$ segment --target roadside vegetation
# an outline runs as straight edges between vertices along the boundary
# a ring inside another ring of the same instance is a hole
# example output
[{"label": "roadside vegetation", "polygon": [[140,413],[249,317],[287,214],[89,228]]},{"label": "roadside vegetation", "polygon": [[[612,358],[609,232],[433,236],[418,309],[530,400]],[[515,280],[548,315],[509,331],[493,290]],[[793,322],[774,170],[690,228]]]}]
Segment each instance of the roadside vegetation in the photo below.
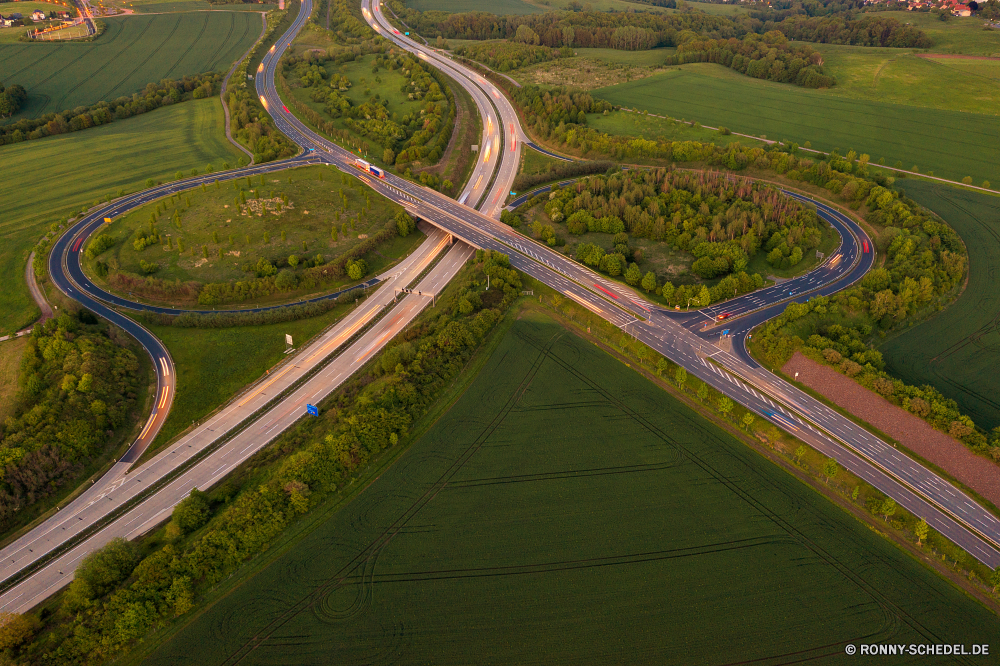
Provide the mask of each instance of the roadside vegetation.
[{"label": "roadside vegetation", "polygon": [[47,504],[43,500],[74,487],[93,466],[111,456],[134,430],[142,415],[152,374],[145,356],[129,337],[99,321],[87,311],[74,314],[64,313],[38,327],[26,338],[17,379],[17,393],[10,396],[9,414],[0,428],[0,531],[6,532],[35,518]]},{"label": "roadside vegetation", "polygon": [[0,235],[5,240],[0,245],[0,331],[7,333],[24,328],[38,317],[38,310],[31,298],[24,280],[24,264],[31,249],[45,233],[56,232],[80,212],[114,197],[148,188],[147,181],[173,181],[177,170],[187,174],[225,167],[227,162],[235,163],[241,154],[225,139],[223,111],[215,101],[206,99],[173,106],[87,131],[0,147],[0,161],[18,166],[7,170],[0,182],[0,198],[4,203],[4,213],[0,218]]},{"label": "roadside vegetation", "polygon": [[630,171],[609,176],[593,176],[537,197],[527,204],[523,223],[517,214],[504,213],[502,220],[613,278],[621,280],[668,306],[704,306],[765,286],[767,274],[749,272],[751,261],[792,276],[815,264],[805,259],[820,249],[828,251],[838,243],[835,233],[810,209],[769,185],[716,172],[686,172],[661,169],[649,171]]},{"label": "roadside vegetation", "polygon": [[413,232],[413,223],[401,208],[365,187],[359,181],[323,164],[206,186],[157,201],[117,219],[90,238],[85,251],[87,269],[97,283],[119,293],[180,307],[215,307],[248,303],[255,305],[292,301],[365,279],[405,256],[424,236]]},{"label": "roadside vegetation", "polygon": [[[480,254],[475,264],[462,271],[435,308],[424,315],[345,386],[320,404],[322,417],[302,421],[207,494],[197,492],[177,507],[170,523],[143,544],[142,555],[128,542],[116,542],[83,561],[78,582],[60,595],[38,619],[43,622],[33,642],[27,633],[15,645],[16,656],[38,664],[95,664],[117,657],[142,638],[192,611],[218,585],[281,538],[283,532],[326,501],[335,505],[355,491],[352,481],[392,460],[409,440],[411,428],[458,375],[521,290],[521,279],[503,255]],[[96,586],[88,573],[98,562],[122,562]],[[491,289],[486,291],[486,274],[492,277]]]}]

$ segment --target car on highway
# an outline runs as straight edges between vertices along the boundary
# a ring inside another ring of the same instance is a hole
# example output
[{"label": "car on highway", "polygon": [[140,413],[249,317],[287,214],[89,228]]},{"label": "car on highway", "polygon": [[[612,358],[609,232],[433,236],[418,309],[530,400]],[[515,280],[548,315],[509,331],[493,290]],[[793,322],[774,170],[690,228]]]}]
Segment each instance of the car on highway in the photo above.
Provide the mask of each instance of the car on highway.
[{"label": "car on highway", "polygon": [[869,253],[869,248],[868,241],[864,239],[863,244],[863,252],[865,253]]},{"label": "car on highway", "polygon": [[731,316],[732,313],[727,312],[719,315],[716,318],[717,321],[721,321]]},{"label": "car on highway", "polygon": [[289,109],[284,105],[282,105],[282,107],[285,113],[290,113]]}]

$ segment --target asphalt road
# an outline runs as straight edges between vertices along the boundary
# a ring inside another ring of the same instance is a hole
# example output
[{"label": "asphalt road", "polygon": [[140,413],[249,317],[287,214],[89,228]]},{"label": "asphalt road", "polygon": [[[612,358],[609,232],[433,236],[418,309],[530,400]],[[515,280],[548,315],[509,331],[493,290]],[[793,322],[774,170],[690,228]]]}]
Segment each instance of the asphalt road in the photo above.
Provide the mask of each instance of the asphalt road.
[{"label": "asphalt road", "polygon": [[[641,341],[769,421],[802,439],[890,496],[991,567],[1000,566],[1000,522],[956,488],[843,417],[748,360],[740,343],[733,354],[714,344],[717,329],[701,330],[718,312],[676,314],[654,306],[638,294],[521,235],[493,219],[506,197],[505,177],[512,179],[523,136],[516,117],[503,114],[500,93],[456,64],[441,64],[462,86],[477,88],[491,98],[504,136],[511,133],[510,149],[495,167],[492,187],[473,184],[475,190],[486,187],[482,214],[439,194],[389,174],[380,180],[353,167],[355,156],[312,132],[289,113],[284,113],[274,85],[274,65],[311,12],[311,0],[305,0],[297,20],[266,58],[257,74],[257,88],[280,129],[307,151],[305,158],[327,162],[356,177],[466,244],[457,243],[416,288],[425,293],[444,286],[471,255],[471,247],[490,248],[509,254],[514,267],[550,286]],[[209,487],[299,418],[306,402],[317,402],[338,386],[427,305],[427,298],[410,294],[358,338],[351,339],[394,301],[392,289],[409,283],[437,255],[443,241],[428,241],[354,312],[308,346],[280,370],[250,388],[210,420],[141,467],[86,495],[72,511],[68,509],[0,552],[0,579],[9,580],[52,550],[113,514],[116,508],[141,496],[146,487],[169,476],[200,451],[212,452],[92,536],[74,546],[0,595],[0,610],[25,611],[71,579],[73,566],[88,552],[118,535],[133,537],[162,521],[192,487]],[[873,259],[857,252],[858,234],[846,217],[840,221],[850,233],[844,236],[839,263],[831,260],[789,286],[726,303],[732,333],[743,334],[754,324],[782,311],[787,301],[841,289],[865,272]],[[140,338],[157,359],[157,341],[133,323],[65,284],[70,295]],[[432,50],[413,45],[428,60],[442,57]],[[820,208],[820,215],[835,225],[838,213]],[[387,29],[368,4],[369,19]],[[65,248],[52,257],[65,258]],[[323,362],[339,350],[332,362]]]}]

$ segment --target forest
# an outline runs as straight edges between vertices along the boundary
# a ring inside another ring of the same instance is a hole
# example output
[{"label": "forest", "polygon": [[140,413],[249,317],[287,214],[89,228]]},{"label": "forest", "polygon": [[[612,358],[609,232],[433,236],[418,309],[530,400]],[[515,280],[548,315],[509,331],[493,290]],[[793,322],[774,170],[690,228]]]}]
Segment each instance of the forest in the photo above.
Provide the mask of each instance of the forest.
[{"label": "forest", "polygon": [[782,32],[774,30],[761,35],[751,34],[740,40],[733,38],[726,40],[709,40],[691,39],[678,45],[676,55],[668,57],[664,63],[668,65],[678,65],[693,62],[712,62],[728,67],[748,76],[782,83],[786,82],[809,88],[826,88],[835,84],[834,78],[823,73],[821,54],[806,46],[791,46]]},{"label": "forest", "polygon": [[175,508],[161,540],[143,557],[135,545],[119,539],[84,559],[58,609],[40,619],[33,615],[17,616],[15,636],[0,634],[16,661],[44,665],[93,664],[115,657],[136,641],[191,609],[202,596],[245,562],[265,550],[289,524],[347,486],[368,462],[407,438],[410,426],[423,415],[448,383],[460,373],[476,349],[521,292],[521,279],[505,255],[478,251],[473,265],[459,276],[460,283],[439,306],[440,316],[428,317],[405,330],[350,383],[322,404],[324,417],[295,426],[249,463],[250,470],[207,493],[195,491]]},{"label": "forest", "polygon": [[8,528],[17,512],[52,494],[77,477],[87,464],[103,453],[108,445],[136,421],[133,409],[137,407],[146,377],[135,354],[111,336],[115,334],[85,310],[78,315],[63,314],[36,327],[30,336],[21,361],[20,386],[13,415],[0,424],[0,528]]},{"label": "forest", "polygon": [[247,146],[254,155],[255,162],[261,163],[292,156],[298,152],[298,148],[275,127],[271,118],[255,96],[245,89],[235,88],[226,91],[226,103],[229,108],[233,133],[239,142]]}]

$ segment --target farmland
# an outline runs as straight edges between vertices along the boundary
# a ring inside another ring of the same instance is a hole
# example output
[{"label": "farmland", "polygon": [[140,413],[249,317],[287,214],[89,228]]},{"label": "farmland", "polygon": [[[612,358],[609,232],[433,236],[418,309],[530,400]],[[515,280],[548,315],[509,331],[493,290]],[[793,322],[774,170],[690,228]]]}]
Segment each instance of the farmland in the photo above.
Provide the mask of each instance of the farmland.
[{"label": "farmland", "polygon": [[[92,273],[97,261],[134,274],[152,273],[159,279],[204,283],[251,279],[260,274],[258,263],[263,258],[279,269],[302,269],[318,255],[324,264],[351,251],[380,230],[402,209],[377,194],[372,196],[356,182],[324,165],[300,168],[263,178],[245,179],[196,190],[147,205],[115,220],[105,231],[116,243],[87,263],[94,281],[104,286],[104,279]],[[364,257],[370,273],[382,269],[406,253],[423,238],[421,233],[387,240]],[[284,290],[278,299],[284,301],[307,293],[302,290]],[[162,240],[136,244],[133,240],[153,232]],[[325,288],[334,288],[353,281],[346,276]],[[156,264],[156,271],[144,270],[143,265]],[[159,222],[149,224],[154,215]]]},{"label": "farmland", "polygon": [[967,644],[997,632],[997,618],[869,529],[622,364],[536,314],[518,319],[457,403],[354,499],[182,628],[144,664],[223,663],[238,653],[249,663],[689,663],[841,661],[845,643],[858,642],[924,643],[932,636]]},{"label": "farmland", "polygon": [[29,93],[28,102],[14,118],[39,116],[138,92],[148,83],[210,71],[227,69],[258,38],[261,27],[260,14],[241,12],[198,12],[194,13],[106,18],[107,32],[94,42],[50,44],[30,43],[0,44],[0,66],[4,84],[22,84]]},{"label": "farmland", "polygon": [[[734,131],[797,142],[801,145],[808,140],[814,148],[826,151],[838,148],[843,152],[852,149],[871,155],[873,163],[883,158],[889,166],[899,162],[905,169],[915,165],[923,172],[933,171],[936,176],[958,180],[970,175],[977,184],[983,180],[1000,183],[1000,166],[994,158],[995,137],[1000,134],[1000,117],[922,108],[857,99],[838,98],[825,91],[810,90],[749,78],[714,64],[698,63],[647,78],[593,91],[594,96],[614,103],[714,126],[724,126]],[[737,106],[730,102],[735,99],[741,100]]]},{"label": "farmland", "polygon": [[264,12],[277,8],[277,4],[239,3],[213,4],[205,0],[126,0],[122,5],[138,13],[165,13],[203,11],[234,12]]},{"label": "farmland", "polygon": [[1000,214],[1000,198],[922,181],[905,180],[901,185],[907,196],[937,213],[961,235],[969,251],[970,269],[967,287],[958,300],[944,311],[928,321],[914,326],[880,346],[889,371],[906,382],[917,385],[930,384],[959,403],[961,411],[971,416],[975,423],[989,430],[1000,425],[1000,383],[996,372],[1000,359],[1000,295],[995,284],[1000,271],[1000,230],[997,225]]},{"label": "farmland", "polygon": [[217,100],[196,100],[85,131],[0,147],[0,164],[18,164],[18,169],[6,170],[0,184],[0,201],[4,202],[4,214],[0,218],[0,277],[0,331],[9,332],[31,323],[38,314],[24,281],[24,263],[32,245],[55,223],[121,189],[129,192],[144,189],[146,178],[170,181],[178,170],[204,169],[210,162],[218,169],[225,160],[235,163],[241,154],[225,139],[223,113]]},{"label": "farmland", "polygon": [[[486,8],[476,0],[406,0],[406,5],[420,11],[468,12],[475,11],[482,11]],[[542,13],[546,9],[521,0],[497,0],[490,3],[488,10],[493,13],[502,15]]]}]

